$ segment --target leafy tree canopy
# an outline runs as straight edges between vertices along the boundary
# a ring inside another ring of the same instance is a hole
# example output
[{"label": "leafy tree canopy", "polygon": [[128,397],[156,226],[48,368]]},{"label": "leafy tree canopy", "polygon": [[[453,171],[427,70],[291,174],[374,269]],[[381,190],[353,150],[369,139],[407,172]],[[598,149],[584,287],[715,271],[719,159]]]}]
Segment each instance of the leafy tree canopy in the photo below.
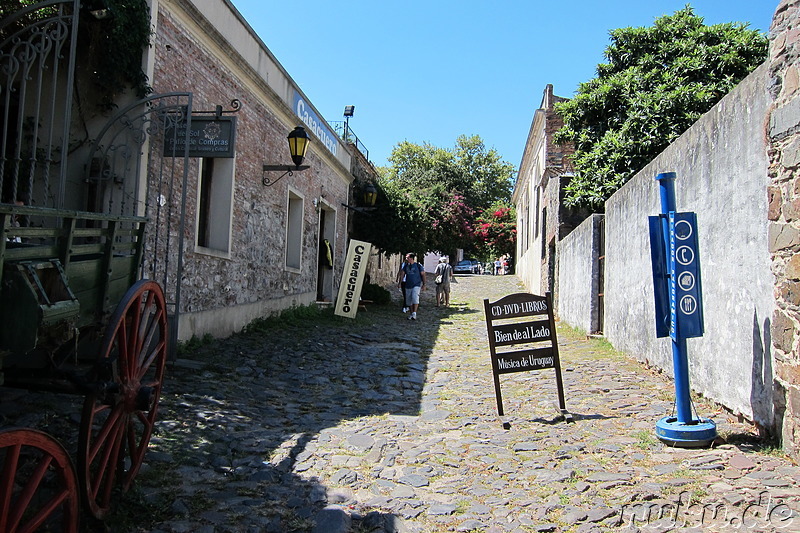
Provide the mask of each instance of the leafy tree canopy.
[{"label": "leafy tree canopy", "polygon": [[605,50],[606,63],[597,66],[597,77],[580,85],[575,98],[555,105],[565,125],[556,135],[556,143],[574,142],[575,147],[573,162],[577,175],[567,188],[566,204],[584,206],[599,210],[606,199],[671,143],[754,69],[766,60],[768,43],[765,36],[741,23],[728,23],[709,26],[688,5],[683,9],[657,19],[652,27],[624,28],[610,31],[611,43]]},{"label": "leafy tree canopy", "polygon": [[485,246],[476,231],[478,217],[498,201],[510,202],[514,166],[503,161],[494,149],[488,150],[479,136],[461,136],[457,139],[454,149],[444,149],[427,143],[420,145],[404,141],[395,146],[390,157],[390,166],[383,169],[377,186],[381,194],[376,211],[355,218],[355,233],[360,238],[371,242],[387,253],[393,253],[437,251],[450,254],[457,248],[463,248],[469,253],[478,253]]}]

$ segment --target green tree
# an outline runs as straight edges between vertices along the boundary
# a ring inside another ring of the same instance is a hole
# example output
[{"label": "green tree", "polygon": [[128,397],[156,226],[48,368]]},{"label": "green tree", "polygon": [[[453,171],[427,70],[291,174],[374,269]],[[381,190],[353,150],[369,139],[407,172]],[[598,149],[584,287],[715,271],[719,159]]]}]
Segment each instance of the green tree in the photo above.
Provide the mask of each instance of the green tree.
[{"label": "green tree", "polygon": [[745,77],[766,59],[768,42],[765,36],[741,23],[728,23],[709,26],[688,5],[683,9],[657,19],[652,27],[624,28],[610,31],[611,43],[604,52],[608,62],[597,66],[597,77],[580,85],[575,98],[555,105],[565,125],[556,135],[556,143],[573,142],[575,146],[573,162],[577,175],[567,188],[566,203],[601,210],[604,201],[688,128]]},{"label": "green tree", "polygon": [[457,248],[462,248],[473,254],[480,245],[475,232],[477,216],[498,200],[510,201],[514,166],[503,161],[494,149],[488,150],[479,136],[459,136],[453,149],[445,149],[426,143],[420,145],[404,141],[395,146],[390,157],[390,166],[381,170],[381,176],[377,184],[380,198],[376,209],[367,215],[356,216],[353,229],[358,238],[371,242],[387,253],[439,251],[450,254]]}]

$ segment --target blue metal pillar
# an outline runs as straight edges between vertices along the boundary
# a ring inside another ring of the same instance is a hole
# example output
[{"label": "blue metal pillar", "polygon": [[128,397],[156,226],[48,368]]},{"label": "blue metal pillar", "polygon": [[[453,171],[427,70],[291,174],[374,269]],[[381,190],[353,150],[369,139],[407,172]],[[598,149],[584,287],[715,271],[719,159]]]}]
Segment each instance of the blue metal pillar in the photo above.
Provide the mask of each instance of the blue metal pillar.
[{"label": "blue metal pillar", "polygon": [[[664,417],[656,423],[656,434],[663,441],[676,446],[697,447],[709,445],[717,436],[715,423],[709,419],[694,418],[692,412],[686,339],[681,334],[676,322],[675,298],[676,286],[674,257],[669,252],[666,258],[668,277],[668,291],[672,313],[671,326],[672,352],[676,399],[676,417]],[[660,173],[655,178],[658,182],[661,202],[662,230],[665,250],[669,251],[671,242],[675,238],[670,227],[669,217],[676,212],[675,188],[674,183],[676,176],[674,172]]]}]

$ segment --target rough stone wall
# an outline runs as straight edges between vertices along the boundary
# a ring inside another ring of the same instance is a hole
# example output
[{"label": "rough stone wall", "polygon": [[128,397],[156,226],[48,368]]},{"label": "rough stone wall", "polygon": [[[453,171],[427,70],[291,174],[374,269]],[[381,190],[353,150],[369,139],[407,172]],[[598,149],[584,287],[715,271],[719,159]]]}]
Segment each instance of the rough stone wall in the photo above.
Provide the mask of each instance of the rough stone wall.
[{"label": "rough stone wall", "polygon": [[572,166],[568,158],[574,154],[574,147],[572,143],[559,144],[555,143],[553,136],[563,125],[563,120],[556,112],[554,107],[556,103],[568,101],[567,98],[559,97],[552,94],[552,86],[548,84],[549,96],[546,111],[545,133],[547,146],[546,159],[546,164],[547,168],[551,168],[563,173],[571,170]]},{"label": "rough stone wall", "polygon": [[561,145],[555,143],[553,136],[563,125],[563,120],[555,111],[555,104],[568,100],[554,95],[552,85],[548,84],[545,89],[542,105],[544,114],[543,131],[536,134],[543,136],[545,165],[543,176],[535,176],[532,182],[542,188],[542,201],[540,209],[546,208],[546,215],[539,218],[544,226],[541,237],[544,241],[529,258],[533,260],[542,260],[541,271],[540,293],[554,292],[554,306],[557,312],[558,304],[556,285],[558,274],[558,264],[555,249],[557,243],[563,236],[564,217],[568,210],[563,207],[563,187],[567,180],[563,176],[571,167],[567,158],[575,152],[572,143]]},{"label": "rough stone wall", "polygon": [[[542,207],[546,208],[546,215],[541,218],[545,225],[544,230],[541,235],[544,241],[541,248],[537,251],[542,262],[541,273],[541,294],[548,292],[555,292],[557,261],[555,249],[559,237],[560,215],[561,181],[559,175],[553,175],[543,181],[544,189],[542,201]],[[558,305],[557,299],[553,306],[557,309]]]},{"label": "rough stone wall", "polygon": [[772,342],[775,362],[776,400],[776,415],[782,424],[781,433],[784,449],[796,458],[800,457],[800,253],[800,144],[800,18],[800,0],[782,0],[775,13],[770,33],[769,92],[774,101],[768,123],[770,184],[768,191],[769,246],[775,283],[774,292],[776,303],[771,326]]},{"label": "rough stone wall", "polygon": [[[312,201],[323,194],[336,209],[333,276],[338,285],[346,251],[346,217],[340,204],[347,201],[349,181],[342,178],[347,169],[335,170],[336,161],[320,145],[310,147],[305,162],[311,169],[285,177],[270,187],[262,186],[262,164],[289,163],[286,135],[301,120],[290,115],[278,98],[256,80],[243,78],[246,74],[232,71],[208,44],[208,35],[198,36],[181,24],[162,2],[155,41],[155,60],[153,86],[156,92],[192,91],[194,110],[212,110],[218,104],[227,110],[233,98],[241,101],[241,110],[236,113],[237,128],[230,253],[210,254],[195,247],[198,185],[198,164],[193,160],[187,189],[184,267],[182,286],[183,314],[179,335],[183,338],[207,333],[222,336],[238,330],[254,319],[291,306],[308,304],[316,299],[319,229],[319,218]],[[285,268],[286,219],[289,191],[304,199],[301,269],[299,273]]]}]

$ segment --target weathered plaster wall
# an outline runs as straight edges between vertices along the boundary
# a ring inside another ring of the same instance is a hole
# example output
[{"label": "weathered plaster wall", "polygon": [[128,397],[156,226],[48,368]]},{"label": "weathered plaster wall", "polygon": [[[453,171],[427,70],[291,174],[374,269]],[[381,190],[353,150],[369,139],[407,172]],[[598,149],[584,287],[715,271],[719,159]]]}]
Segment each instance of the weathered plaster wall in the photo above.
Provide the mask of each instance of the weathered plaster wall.
[{"label": "weathered plaster wall", "polygon": [[800,2],[796,0],[782,0],[776,10],[770,33],[769,90],[772,101],[768,125],[769,145],[769,249],[775,285],[774,290],[776,306],[772,316],[771,331],[775,362],[776,400],[776,412],[784,448],[796,458],[800,458],[800,252],[800,135],[800,11]]},{"label": "weathered plaster wall", "polygon": [[770,326],[774,305],[772,294],[774,282],[770,270],[767,231],[767,164],[764,125],[768,110],[767,67],[763,64],[607,201],[606,208],[605,336],[616,347],[672,373],[670,340],[655,337],[653,295],[647,217],[659,213],[660,207],[656,175],[663,172],[677,172],[676,197],[678,211],[697,212],[705,324],[705,336],[688,340],[691,387],[763,426],[770,427],[773,421],[772,396],[772,354]]},{"label": "weathered plaster wall", "polygon": [[557,251],[559,258],[558,294],[559,298],[558,316],[563,322],[579,329],[586,333],[593,333],[598,330],[599,310],[598,306],[599,278],[599,265],[597,259],[599,254],[601,223],[603,215],[596,214],[589,217],[559,243]]}]

